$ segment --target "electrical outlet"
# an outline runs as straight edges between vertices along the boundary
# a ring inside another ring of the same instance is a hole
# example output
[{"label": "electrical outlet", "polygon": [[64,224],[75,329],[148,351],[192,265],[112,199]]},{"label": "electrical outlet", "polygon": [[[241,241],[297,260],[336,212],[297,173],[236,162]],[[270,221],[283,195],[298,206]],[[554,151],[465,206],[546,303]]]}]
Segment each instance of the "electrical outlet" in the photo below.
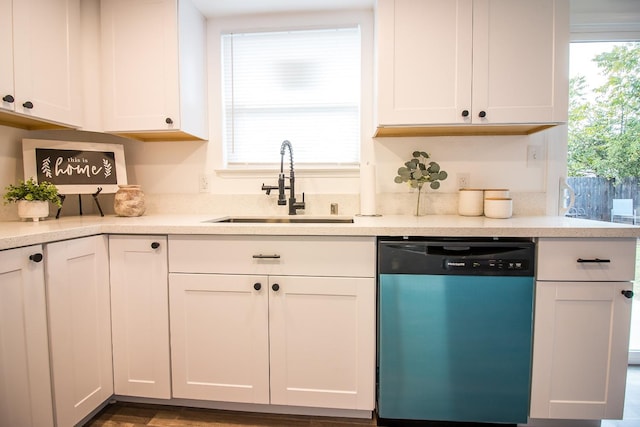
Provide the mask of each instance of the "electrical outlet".
[{"label": "electrical outlet", "polygon": [[209,186],[209,176],[205,174],[200,174],[198,180],[198,184],[199,192],[203,193],[207,193],[210,191]]},{"label": "electrical outlet", "polygon": [[468,173],[458,173],[457,176],[457,180],[458,188],[469,188],[470,184],[470,174]]},{"label": "electrical outlet", "polygon": [[544,151],[542,146],[538,145],[527,145],[527,167],[541,167],[544,159]]}]

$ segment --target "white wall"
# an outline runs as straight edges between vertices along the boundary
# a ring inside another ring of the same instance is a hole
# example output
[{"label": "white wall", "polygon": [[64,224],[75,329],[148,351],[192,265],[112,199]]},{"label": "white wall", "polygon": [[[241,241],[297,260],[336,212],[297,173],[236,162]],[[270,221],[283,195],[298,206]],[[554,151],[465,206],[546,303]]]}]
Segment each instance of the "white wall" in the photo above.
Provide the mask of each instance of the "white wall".
[{"label": "white wall", "polygon": [[[560,127],[529,136],[432,137],[426,138],[369,138],[373,128],[373,71],[364,83],[372,89],[363,95],[364,120],[361,160],[376,163],[377,170],[378,209],[380,213],[412,213],[414,196],[407,187],[393,182],[398,167],[408,160],[414,150],[427,151],[450,175],[437,192],[428,190],[435,207],[428,212],[455,213],[457,191],[456,174],[469,172],[471,186],[482,188],[510,188],[514,194],[515,213],[553,214],[557,205],[558,177],[564,173],[566,158],[566,126]],[[57,131],[35,132],[0,126],[0,185],[1,189],[23,177],[21,138],[46,138],[96,142],[123,142],[129,183],[141,185],[151,204],[151,211],[192,212],[200,210],[220,212],[226,209],[235,213],[250,209],[271,209],[279,213],[274,196],[266,197],[260,189],[262,184],[277,184],[277,171],[247,171],[240,173],[221,173],[222,148],[219,127],[219,108],[210,107],[210,142],[141,142],[98,133]],[[296,171],[296,190],[306,193],[310,213],[325,213],[329,200],[341,201],[341,213],[352,214],[359,212],[358,201],[360,186],[358,170],[347,171]],[[83,40],[85,101],[85,124],[94,131],[100,127],[99,78],[99,0],[83,0],[84,36]],[[537,145],[550,157],[534,165],[527,164],[527,145]],[[212,66],[217,60],[215,48],[209,51],[209,87],[216,87],[220,77]],[[14,207],[0,205],[0,219],[17,219]],[[204,173],[210,180],[210,194],[199,193],[198,180]],[[373,43],[371,39],[370,49],[362,58],[373,66]],[[105,195],[103,208],[110,213],[110,199]],[[84,203],[91,213],[91,199]],[[211,102],[218,100],[212,89]],[[186,205],[181,211],[175,204]]]},{"label": "white wall", "polygon": [[[566,131],[563,138],[562,127],[530,136],[393,138],[371,140],[373,161],[376,165],[379,213],[411,213],[413,194],[408,186],[393,183],[398,168],[409,159],[413,150],[427,151],[450,175],[438,191],[426,190],[433,197],[442,199],[438,208],[427,212],[455,213],[456,174],[469,172],[471,188],[509,188],[514,194],[514,209],[517,214],[538,214],[553,213],[557,205],[557,180],[565,163]],[[199,194],[198,178],[207,168],[207,151],[219,149],[216,143],[200,142],[140,142],[102,134],[64,131],[32,132],[0,126],[0,186],[5,187],[23,177],[21,138],[44,138],[113,143],[124,142],[129,182],[141,185],[148,197],[154,200],[155,210],[182,213],[194,212],[196,206],[198,211],[223,212],[225,208],[239,214],[244,209],[277,209],[274,196],[266,197],[260,189],[262,183],[276,184],[277,176],[275,171],[233,176],[219,177],[211,181],[210,194]],[[358,173],[326,174],[318,172],[300,172],[297,178],[297,189],[306,193],[310,213],[323,214],[329,200],[339,200],[344,208],[341,213],[350,214],[359,213],[358,198],[360,183]],[[532,165],[527,163],[527,145],[536,145],[553,157]],[[12,206],[0,208],[0,219],[13,219],[17,217]],[[191,206],[180,210],[175,206],[163,205],[160,199],[170,195],[171,205],[189,202]],[[104,211],[110,212],[111,198],[102,195]],[[317,204],[322,204],[322,210],[312,205],[315,195],[326,195]],[[85,212],[90,214],[92,201],[88,199],[84,203]]]}]

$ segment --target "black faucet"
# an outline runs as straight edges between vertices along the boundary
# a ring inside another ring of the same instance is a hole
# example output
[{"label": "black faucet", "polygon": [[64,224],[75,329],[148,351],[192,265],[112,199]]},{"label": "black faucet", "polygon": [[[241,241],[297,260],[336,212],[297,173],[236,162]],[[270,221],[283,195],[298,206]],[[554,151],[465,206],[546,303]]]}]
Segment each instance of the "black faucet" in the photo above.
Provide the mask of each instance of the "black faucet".
[{"label": "black faucet", "polygon": [[[295,180],[293,156],[291,143],[286,139],[281,145],[280,151],[281,159],[281,166],[278,181],[278,186],[266,186],[262,183],[262,190],[266,192],[267,196],[273,190],[277,188],[279,192],[278,199],[278,205],[286,205],[287,203],[285,192],[286,188],[290,190],[289,203],[289,215],[296,215],[298,209],[305,209],[304,193],[302,194],[303,202],[297,202],[295,196]],[[285,186],[285,181],[284,166],[283,168],[285,151],[287,147],[290,155],[290,165],[289,186]]]}]

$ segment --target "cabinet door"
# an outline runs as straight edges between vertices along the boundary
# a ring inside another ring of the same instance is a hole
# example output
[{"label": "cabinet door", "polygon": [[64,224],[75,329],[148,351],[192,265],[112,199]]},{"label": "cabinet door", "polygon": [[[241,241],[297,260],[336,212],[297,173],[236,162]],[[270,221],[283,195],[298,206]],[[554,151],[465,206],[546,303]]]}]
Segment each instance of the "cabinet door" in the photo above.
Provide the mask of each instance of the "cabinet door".
[{"label": "cabinet door", "polygon": [[[26,115],[75,126],[80,126],[82,118],[82,108],[80,66],[80,0],[21,0],[13,2],[13,23],[15,94],[15,111]],[[30,102],[32,107],[26,107]]]},{"label": "cabinet door", "polygon": [[398,125],[470,123],[471,117],[462,115],[464,110],[471,111],[472,33],[472,0],[381,0],[377,2],[378,36],[378,125]]},{"label": "cabinet door", "polygon": [[100,405],[113,394],[113,383],[110,312],[109,272],[106,236],[94,236],[48,244],[45,246],[46,276],[53,385],[57,426],[73,426]]},{"label": "cabinet door", "polygon": [[15,102],[8,102],[2,99],[7,96],[15,97],[14,86],[13,63],[13,32],[12,9],[12,0],[0,0],[0,109],[4,109],[14,111]]},{"label": "cabinet door", "polygon": [[375,345],[375,278],[338,278],[287,276],[271,276],[270,280],[269,314],[271,381],[271,404],[284,405],[369,410],[374,409]]},{"label": "cabinet door", "polygon": [[4,251],[0,251],[0,425],[30,427],[53,426],[53,417],[46,317],[44,274],[43,262],[28,258],[37,254],[42,255],[41,245]]},{"label": "cabinet door", "polygon": [[632,288],[630,282],[537,282],[535,314],[531,409],[530,414],[532,418],[588,419],[622,419],[627,363],[631,308],[631,299],[624,296],[621,292]]},{"label": "cabinet door", "polygon": [[169,327],[167,254],[167,240],[165,236],[109,236],[109,249],[114,380],[115,394],[121,395],[169,399],[171,396],[170,383]]},{"label": "cabinet door", "polygon": [[[473,13],[473,123],[545,123],[567,121],[568,107],[567,103],[568,83],[568,2],[563,0],[474,0]],[[483,118],[479,116],[482,111],[487,115]]]},{"label": "cabinet door", "polygon": [[170,299],[173,397],[236,402],[269,404],[268,290],[266,276],[201,274],[173,274],[169,275]]},{"label": "cabinet door", "polygon": [[[126,131],[155,130],[180,128],[179,95],[177,5],[176,0],[103,0],[101,4],[104,94],[104,125],[106,131]],[[171,119],[172,124],[166,123],[167,119]]]}]

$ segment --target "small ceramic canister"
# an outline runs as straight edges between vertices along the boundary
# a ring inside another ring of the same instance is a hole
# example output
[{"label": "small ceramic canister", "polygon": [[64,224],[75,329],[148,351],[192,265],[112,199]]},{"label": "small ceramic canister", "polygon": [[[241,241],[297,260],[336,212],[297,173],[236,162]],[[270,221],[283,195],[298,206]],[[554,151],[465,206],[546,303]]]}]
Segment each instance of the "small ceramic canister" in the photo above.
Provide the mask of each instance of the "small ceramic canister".
[{"label": "small ceramic canister", "polygon": [[485,198],[484,205],[484,213],[486,217],[491,218],[497,218],[501,219],[510,218],[512,215],[512,198]]},{"label": "small ceramic canister", "polygon": [[490,198],[510,198],[510,194],[509,189],[484,189],[484,197],[485,199]]},{"label": "small ceramic canister", "polygon": [[483,213],[483,205],[484,191],[481,189],[459,189],[458,214],[464,216],[481,216]]}]

